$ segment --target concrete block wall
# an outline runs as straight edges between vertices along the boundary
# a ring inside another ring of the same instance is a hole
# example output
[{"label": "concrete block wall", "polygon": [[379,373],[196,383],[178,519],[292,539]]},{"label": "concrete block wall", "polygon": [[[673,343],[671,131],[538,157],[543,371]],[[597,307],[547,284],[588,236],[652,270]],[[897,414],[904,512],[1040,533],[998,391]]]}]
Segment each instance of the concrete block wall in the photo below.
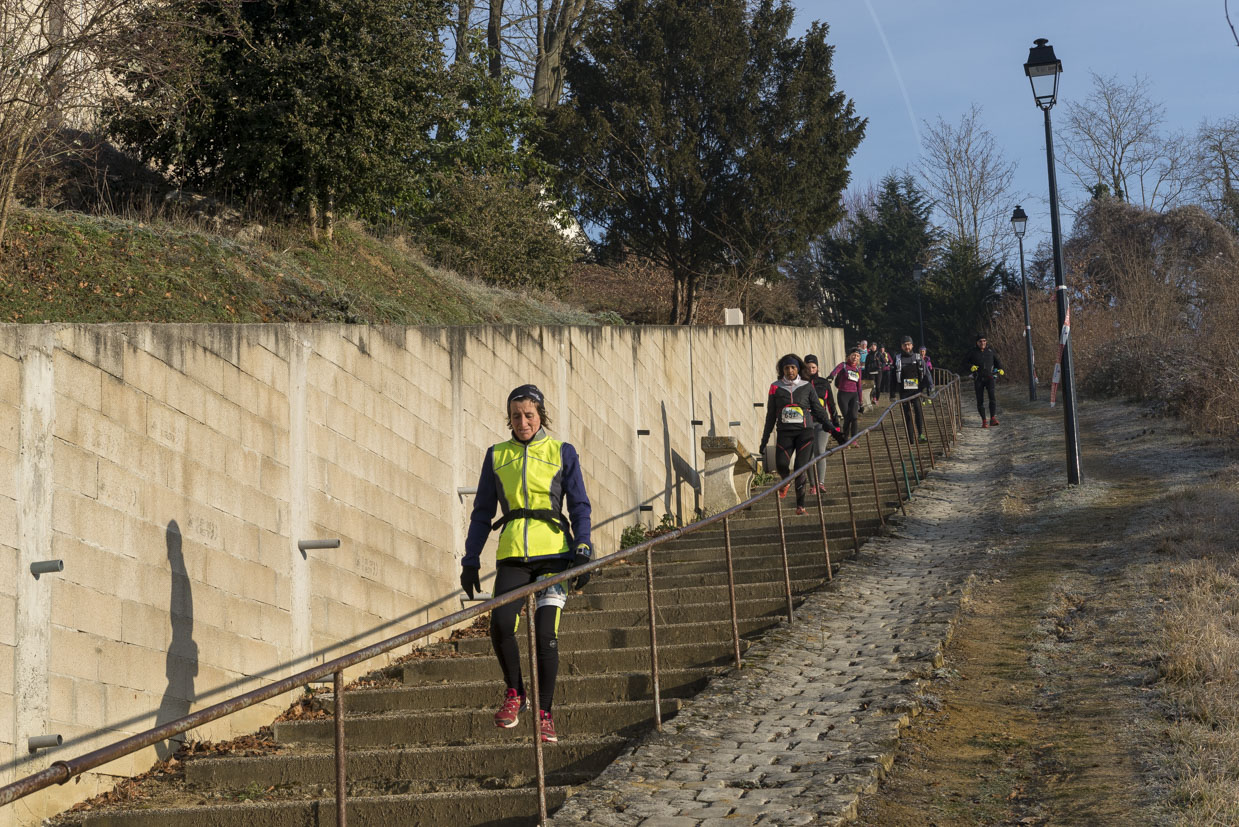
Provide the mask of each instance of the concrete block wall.
[{"label": "concrete block wall", "polygon": [[[700,436],[731,433],[755,451],[775,360],[784,352],[817,352],[827,368],[844,353],[841,332],[822,328],[494,327],[424,328],[321,325],[0,325],[0,655],[0,783],[9,783],[56,760],[93,749],[459,609],[458,568],[472,500],[457,491],[476,484],[486,446],[506,438],[504,402],[512,386],[533,381],[547,393],[553,435],[577,445],[593,506],[597,552],[613,552],[625,527],[669,514],[682,522],[694,516]],[[147,750],[0,810],[0,825],[32,823],[145,768],[174,747]],[[292,699],[287,697],[204,727],[191,737],[223,740],[265,724]],[[65,746],[29,755],[28,737],[61,733]],[[301,553],[297,540],[340,537],[341,548]],[[63,558],[63,573],[31,577],[31,561]],[[489,588],[494,556],[483,555],[483,588]]]}]

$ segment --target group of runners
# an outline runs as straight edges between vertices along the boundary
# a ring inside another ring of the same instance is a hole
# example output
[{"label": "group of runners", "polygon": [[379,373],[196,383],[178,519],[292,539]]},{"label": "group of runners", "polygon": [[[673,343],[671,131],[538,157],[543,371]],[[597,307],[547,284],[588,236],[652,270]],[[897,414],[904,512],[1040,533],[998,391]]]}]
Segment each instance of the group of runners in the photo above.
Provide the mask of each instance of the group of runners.
[{"label": "group of runners", "polygon": [[[460,585],[471,600],[480,590],[480,556],[491,532],[499,531],[493,594],[497,596],[562,573],[591,561],[591,509],[576,448],[552,437],[545,430],[551,423],[542,391],[530,383],[512,390],[507,399],[507,422],[512,438],[489,447],[484,457],[462,561]],[[932,367],[924,347],[914,352],[912,337],[904,337],[899,350],[888,355],[882,347],[862,342],[827,373],[822,373],[817,356],[786,354],[776,363],[777,379],[770,385],[761,442],[763,456],[773,435],[777,471],[783,479],[826,450],[829,438],[843,444],[857,434],[859,413],[864,410],[865,376],[870,377],[869,402],[875,405],[883,394],[904,400],[933,390]],[[537,592],[534,618],[539,702],[537,724],[542,741],[557,742],[552,709],[558,666],[558,631],[567,596],[566,582],[580,590],[590,578],[586,573]],[[491,611],[490,636],[505,683],[505,693],[494,719],[496,727],[515,728],[528,703],[516,637],[521,605],[514,601]],[[1003,373],[1000,361],[980,335],[967,365],[974,380],[983,427],[997,425],[993,380]],[[903,405],[908,440],[926,441],[919,397]],[[804,514],[809,474],[796,477],[796,514]],[[817,485],[824,488],[824,459],[817,470]],[[988,391],[990,417],[986,420],[981,398]],[[789,484],[782,485],[777,496],[787,497]]]}]

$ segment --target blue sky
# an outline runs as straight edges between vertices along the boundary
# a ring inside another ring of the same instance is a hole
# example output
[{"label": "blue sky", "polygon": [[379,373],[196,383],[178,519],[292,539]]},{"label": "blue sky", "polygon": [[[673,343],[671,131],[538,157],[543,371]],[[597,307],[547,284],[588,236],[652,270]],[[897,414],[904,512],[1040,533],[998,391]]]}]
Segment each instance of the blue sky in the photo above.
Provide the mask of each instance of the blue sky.
[{"label": "blue sky", "polygon": [[[1007,159],[1018,164],[1015,184],[1030,219],[1026,250],[1049,234],[1044,126],[1022,68],[1035,37],[1047,37],[1063,65],[1058,104],[1054,109],[1056,153],[1062,157],[1063,102],[1084,99],[1093,88],[1090,71],[1130,81],[1134,75],[1147,76],[1153,95],[1165,106],[1167,127],[1194,132],[1201,120],[1239,115],[1239,49],[1226,23],[1223,0],[1032,0],[1028,3],[993,0],[794,0],[801,27],[817,19],[830,25],[828,40],[835,48],[834,66],[839,88],[854,100],[858,113],[869,119],[866,137],[851,163],[853,183],[875,182],[890,170],[915,165],[920,152],[916,130],[940,117],[954,124],[973,102],[982,107],[982,122],[994,135]],[[1059,163],[1059,190],[1064,199],[1077,197],[1070,176]],[[1239,1],[1231,4],[1232,18],[1239,27]],[[1070,228],[1070,214],[1063,213],[1064,231]],[[876,25],[885,32],[889,54]]]}]

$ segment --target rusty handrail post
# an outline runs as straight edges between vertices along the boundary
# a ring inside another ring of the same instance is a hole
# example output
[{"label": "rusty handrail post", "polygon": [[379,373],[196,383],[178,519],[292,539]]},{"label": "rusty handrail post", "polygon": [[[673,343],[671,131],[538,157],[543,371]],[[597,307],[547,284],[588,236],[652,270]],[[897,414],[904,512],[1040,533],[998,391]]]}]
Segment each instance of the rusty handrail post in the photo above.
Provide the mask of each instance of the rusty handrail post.
[{"label": "rusty handrail post", "polygon": [[842,467],[848,503],[850,521],[854,543],[854,552],[853,557],[859,554],[859,541],[849,477],[846,455],[847,448],[839,452],[842,461]]},{"label": "rusty handrail post", "polygon": [[742,664],[739,639],[737,608],[730,526],[730,518],[726,517],[723,521],[728,579],[728,587],[731,625],[735,665],[737,669],[742,668]]},{"label": "rusty handrail post", "polygon": [[827,577],[828,581],[833,580],[833,568],[830,555],[824,511],[824,507],[821,488],[824,486],[821,481],[816,468],[814,470],[814,476],[817,481],[817,501],[822,535],[822,539],[827,568]]},{"label": "rusty handrail post", "polygon": [[942,454],[944,459],[950,456],[951,450],[951,442],[947,437],[942,422],[942,417],[939,410],[942,405],[934,405],[934,415],[935,425],[939,433],[942,450]]},{"label": "rusty handrail post", "polygon": [[793,602],[785,528],[783,515],[781,507],[781,501],[776,492],[775,499],[779,530],[782,561],[785,583],[785,587],[788,621],[790,626],[794,621]]},{"label": "rusty handrail post", "polygon": [[[914,443],[916,456],[923,477],[926,473],[926,469],[920,437],[924,428],[923,401],[919,396],[907,402],[912,428],[916,433],[915,437],[910,436]],[[920,423],[920,430],[917,429],[917,412],[921,412]]]},{"label": "rusty handrail post", "polygon": [[912,467],[913,472],[913,476],[918,486],[921,482],[921,470],[918,466],[916,453],[915,442],[910,432],[908,417],[910,413],[906,403],[901,403],[904,416],[903,427],[903,433],[909,453],[909,463]]},{"label": "rusty handrail post", "polygon": [[880,524],[885,528],[885,521],[882,508],[878,484],[876,477],[876,471],[873,452],[870,439],[870,434],[867,430],[865,434],[865,439],[871,473],[875,504],[876,509],[880,520]]},{"label": "rusty handrail post", "polygon": [[528,655],[532,694],[529,698],[535,757],[535,766],[538,788],[539,824],[545,823],[547,819],[545,765],[540,723],[541,712],[539,675],[537,670],[536,653],[537,644],[535,623],[536,605],[534,592],[526,596]]},{"label": "rusty handrail post", "polygon": [[[906,509],[904,504],[905,498],[899,487],[898,476],[894,468],[891,447],[886,429],[886,425],[887,419],[882,419],[882,432],[894,485],[897,499],[901,511],[906,517]],[[907,486],[906,473],[905,474],[905,487]],[[910,498],[910,489],[907,496]]]},{"label": "rusty handrail post", "polygon": [[652,555],[652,547],[646,552],[646,571],[649,618],[651,669],[655,725],[657,731],[662,732],[659,667],[658,663],[657,640]]},{"label": "rusty handrail post", "polygon": [[925,406],[922,401],[920,405],[922,416],[923,432],[926,438],[926,447],[930,461],[930,467],[936,469],[936,464],[934,456],[934,452],[928,419],[929,414],[925,410]]},{"label": "rusty handrail post", "polygon": [[333,673],[334,707],[335,791],[336,799],[336,824],[340,827],[346,827],[347,812],[346,764],[344,718],[344,693],[343,670],[337,670]]}]

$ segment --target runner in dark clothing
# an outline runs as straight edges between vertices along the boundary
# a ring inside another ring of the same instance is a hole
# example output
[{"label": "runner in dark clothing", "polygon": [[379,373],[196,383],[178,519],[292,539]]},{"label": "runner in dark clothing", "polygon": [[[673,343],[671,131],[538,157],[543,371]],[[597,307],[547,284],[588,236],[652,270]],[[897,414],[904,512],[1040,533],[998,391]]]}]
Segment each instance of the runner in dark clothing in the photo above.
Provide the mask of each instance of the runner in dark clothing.
[{"label": "runner in dark clothing", "polygon": [[[810,354],[804,357],[805,373],[804,377],[813,387],[820,401],[827,412],[833,425],[838,429],[839,419],[830,381],[819,372],[818,356]],[[828,447],[828,432],[814,421],[814,454],[822,454]],[[826,493],[826,459],[819,460],[817,471],[818,488],[822,493]]]},{"label": "runner in dark clothing", "polygon": [[[831,422],[812,385],[800,377],[803,364],[799,357],[789,353],[779,360],[777,367],[780,379],[770,385],[765,423],[759,449],[763,455],[772,432],[776,432],[776,467],[783,478],[790,476],[794,456],[796,469],[802,467],[813,454],[814,430],[809,426],[811,421],[815,421],[840,442],[845,441],[840,430]],[[796,514],[805,514],[806,474],[796,478]],[[779,498],[786,497],[788,485],[784,484],[779,491]]]},{"label": "runner in dark clothing", "polygon": [[[894,355],[891,375],[891,398],[906,399],[931,390],[933,386],[932,376],[918,354],[913,352],[913,339],[909,336],[903,336],[901,351]],[[904,404],[904,415],[909,441],[928,441],[924,431],[924,421],[920,398]]]},{"label": "runner in dark clothing", "polygon": [[878,356],[881,367],[880,374],[880,385],[878,395],[879,399],[883,394],[890,395],[890,373],[892,368],[890,355],[886,350],[884,346],[878,348]]},{"label": "runner in dark clothing", "polygon": [[[1004,374],[1000,359],[994,351],[988,348],[988,342],[985,336],[978,334],[977,345],[968,355],[966,365],[973,378],[978,412],[982,420],[982,427],[998,426],[999,422],[996,416],[996,378]],[[985,396],[988,392],[989,420],[986,419],[985,404]]]},{"label": "runner in dark clothing", "polygon": [[876,344],[870,344],[868,353],[862,362],[864,376],[871,382],[869,398],[870,404],[876,404],[880,393],[881,377],[881,371],[884,363]]},{"label": "runner in dark clothing", "polygon": [[852,350],[847,356],[845,361],[838,364],[827,377],[834,382],[838,391],[837,396],[838,405],[842,419],[842,432],[848,440],[857,433],[862,387],[862,369],[860,363],[860,354],[858,350]]}]

